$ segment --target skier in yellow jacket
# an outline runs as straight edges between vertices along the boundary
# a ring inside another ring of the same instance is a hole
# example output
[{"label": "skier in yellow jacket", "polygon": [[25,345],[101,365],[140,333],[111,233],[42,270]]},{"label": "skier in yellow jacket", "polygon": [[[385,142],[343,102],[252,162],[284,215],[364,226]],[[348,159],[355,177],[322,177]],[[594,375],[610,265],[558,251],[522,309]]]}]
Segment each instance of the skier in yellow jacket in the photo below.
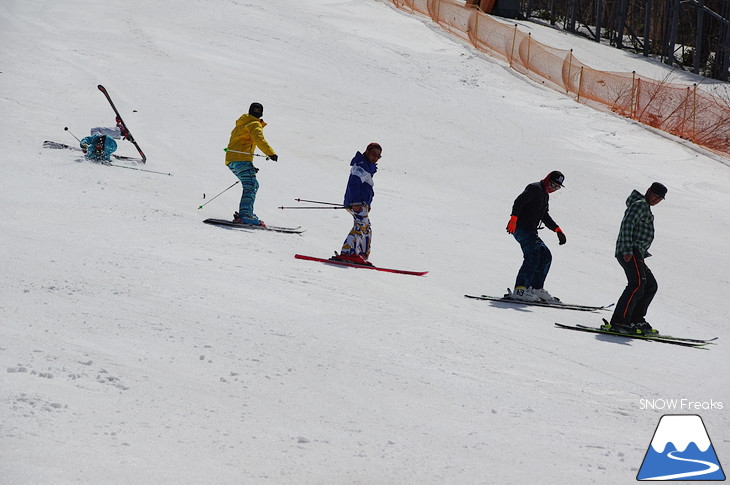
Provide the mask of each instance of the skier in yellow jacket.
[{"label": "skier in yellow jacket", "polygon": [[243,115],[236,121],[236,125],[231,134],[226,156],[225,163],[241,182],[243,191],[238,212],[234,213],[234,222],[256,225],[265,225],[254,213],[253,208],[259,184],[256,178],[257,169],[253,164],[254,150],[258,147],[268,158],[277,162],[278,156],[265,139],[263,133],[263,129],[266,125],[262,118],[263,112],[262,104],[255,102],[250,105],[248,113]]}]

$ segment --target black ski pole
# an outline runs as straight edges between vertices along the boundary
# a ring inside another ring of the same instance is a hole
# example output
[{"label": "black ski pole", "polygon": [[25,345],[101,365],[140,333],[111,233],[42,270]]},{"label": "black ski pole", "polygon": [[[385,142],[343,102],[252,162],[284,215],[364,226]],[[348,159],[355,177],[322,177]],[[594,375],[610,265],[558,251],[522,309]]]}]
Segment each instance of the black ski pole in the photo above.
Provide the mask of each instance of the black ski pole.
[{"label": "black ski pole", "polygon": [[296,198],[295,201],[300,202],[312,203],[319,204],[335,206],[343,207],[342,204],[339,204],[327,202],[308,200],[304,199]]},{"label": "black ski pole", "polygon": [[159,174],[165,175],[172,176],[172,173],[167,173],[163,172],[144,169],[122,165],[118,165],[111,162],[106,162],[104,164],[109,166],[128,169],[135,170],[143,172]]},{"label": "black ski pole", "polygon": [[75,135],[70,131],[68,127],[64,127],[65,132],[66,131],[73,136],[76,140],[80,142],[81,140]]},{"label": "black ski pole", "polygon": [[[232,185],[225,189],[205,203],[199,206],[198,209],[201,209],[206,205],[211,202],[219,196],[223,194],[225,192],[239,183],[239,181],[234,182]],[[203,194],[203,198],[205,198],[205,194]]]},{"label": "black ski pole", "polygon": [[333,206],[327,205],[329,206],[304,206],[306,207],[298,206],[281,206],[277,208],[284,210],[282,209],[346,209],[346,207],[342,206]]}]

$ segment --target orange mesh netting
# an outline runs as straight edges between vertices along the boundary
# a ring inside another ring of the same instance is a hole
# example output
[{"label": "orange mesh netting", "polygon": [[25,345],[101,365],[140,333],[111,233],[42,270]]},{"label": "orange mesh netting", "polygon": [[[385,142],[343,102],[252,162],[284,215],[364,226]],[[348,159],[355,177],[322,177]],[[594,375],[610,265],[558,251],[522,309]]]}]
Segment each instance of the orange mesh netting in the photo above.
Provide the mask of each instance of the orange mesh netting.
[{"label": "orange mesh netting", "polygon": [[471,5],[454,0],[390,0],[394,5],[402,10],[427,16],[448,31],[471,43],[477,49],[509,63],[510,67],[534,80],[570,95],[577,101],[601,110],[609,110],[688,140],[730,157],[730,103],[726,100],[698,90],[696,85],[688,86],[645,78],[632,73],[610,72],[595,70],[576,59],[569,50],[558,49],[542,44],[513,26],[501,23]]}]

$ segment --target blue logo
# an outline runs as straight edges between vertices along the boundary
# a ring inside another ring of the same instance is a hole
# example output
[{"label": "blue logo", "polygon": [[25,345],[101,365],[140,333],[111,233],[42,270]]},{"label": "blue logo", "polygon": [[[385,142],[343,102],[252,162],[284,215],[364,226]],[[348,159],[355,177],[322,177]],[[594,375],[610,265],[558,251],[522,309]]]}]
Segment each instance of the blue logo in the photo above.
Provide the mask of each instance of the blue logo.
[{"label": "blue logo", "polygon": [[697,415],[664,415],[660,420],[637,476],[637,480],[653,480],[658,481],[681,480],[706,481],[724,481],[726,477],[717,457],[701,417]]}]

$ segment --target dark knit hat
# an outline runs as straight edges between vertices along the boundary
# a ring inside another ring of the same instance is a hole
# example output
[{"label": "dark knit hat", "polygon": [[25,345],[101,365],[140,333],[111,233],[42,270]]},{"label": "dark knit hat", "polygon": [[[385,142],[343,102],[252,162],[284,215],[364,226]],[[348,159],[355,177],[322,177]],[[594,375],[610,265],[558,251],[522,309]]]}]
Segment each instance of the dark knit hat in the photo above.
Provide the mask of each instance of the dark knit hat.
[{"label": "dark knit hat", "polygon": [[248,113],[249,114],[258,118],[261,118],[263,114],[263,105],[257,102],[255,102],[250,105]]},{"label": "dark knit hat", "polygon": [[373,149],[377,149],[382,151],[382,148],[380,144],[375,142],[369,143],[366,149],[366,152],[371,150]]}]

